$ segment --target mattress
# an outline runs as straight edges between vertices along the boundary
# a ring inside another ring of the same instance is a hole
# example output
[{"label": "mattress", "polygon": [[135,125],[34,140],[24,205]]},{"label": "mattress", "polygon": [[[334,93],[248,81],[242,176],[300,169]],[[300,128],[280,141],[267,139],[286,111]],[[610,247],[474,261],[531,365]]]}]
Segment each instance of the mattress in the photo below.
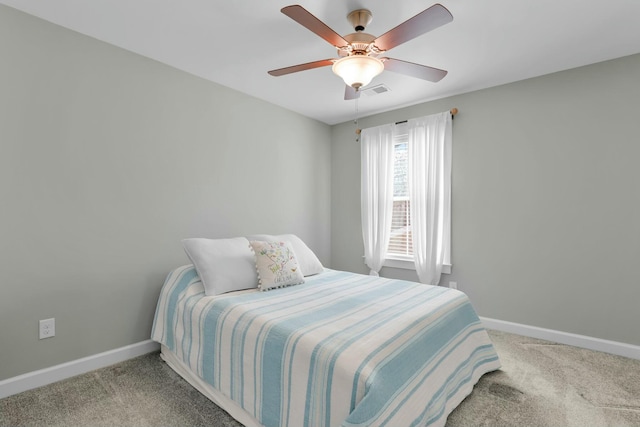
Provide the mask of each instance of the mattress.
[{"label": "mattress", "polygon": [[466,294],[451,289],[332,270],[305,278],[305,284],[265,292],[250,290],[206,297],[202,284],[192,265],[175,269],[167,278],[160,295],[151,336],[176,363],[169,363],[178,373],[185,369],[196,380],[220,397],[215,401],[242,423],[267,426],[443,426],[448,415],[472,390],[474,385],[484,373],[499,369],[500,361]]}]

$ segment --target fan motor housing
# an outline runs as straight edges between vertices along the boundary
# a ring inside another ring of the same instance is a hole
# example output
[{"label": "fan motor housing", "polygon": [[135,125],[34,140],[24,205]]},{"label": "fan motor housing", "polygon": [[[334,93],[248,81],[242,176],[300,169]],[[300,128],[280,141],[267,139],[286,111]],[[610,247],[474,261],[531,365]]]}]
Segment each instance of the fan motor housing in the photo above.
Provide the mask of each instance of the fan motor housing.
[{"label": "fan motor housing", "polygon": [[348,41],[351,47],[351,52],[342,49],[338,49],[338,55],[342,57],[344,56],[348,56],[355,53],[364,54],[370,54],[370,45],[375,41],[376,37],[370,34],[362,32],[356,32],[344,36],[343,38]]}]

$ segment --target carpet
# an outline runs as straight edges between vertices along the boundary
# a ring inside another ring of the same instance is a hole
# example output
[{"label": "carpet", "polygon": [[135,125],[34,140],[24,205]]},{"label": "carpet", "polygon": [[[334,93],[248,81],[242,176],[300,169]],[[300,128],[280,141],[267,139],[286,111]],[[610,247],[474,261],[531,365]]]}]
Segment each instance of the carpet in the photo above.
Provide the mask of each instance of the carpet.
[{"label": "carpet", "polygon": [[640,426],[640,361],[604,353],[496,331],[489,331],[502,362],[502,369],[483,376],[472,392],[448,418],[446,426]]},{"label": "carpet", "polygon": [[[472,393],[448,418],[446,426],[640,426],[640,361],[496,331],[489,331],[504,367],[500,370],[483,376]],[[241,425],[189,385],[166,365],[156,352],[43,387],[0,400],[0,426],[204,426],[237,427]]]}]

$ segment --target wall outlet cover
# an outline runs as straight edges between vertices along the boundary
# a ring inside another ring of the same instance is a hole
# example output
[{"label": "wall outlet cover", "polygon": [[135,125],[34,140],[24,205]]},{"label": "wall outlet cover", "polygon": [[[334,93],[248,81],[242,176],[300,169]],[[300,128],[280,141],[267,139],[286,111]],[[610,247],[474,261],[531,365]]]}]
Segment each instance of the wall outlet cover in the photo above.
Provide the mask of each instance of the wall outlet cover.
[{"label": "wall outlet cover", "polygon": [[44,319],[39,321],[39,339],[43,339],[48,338],[55,336],[55,318],[48,319]]}]

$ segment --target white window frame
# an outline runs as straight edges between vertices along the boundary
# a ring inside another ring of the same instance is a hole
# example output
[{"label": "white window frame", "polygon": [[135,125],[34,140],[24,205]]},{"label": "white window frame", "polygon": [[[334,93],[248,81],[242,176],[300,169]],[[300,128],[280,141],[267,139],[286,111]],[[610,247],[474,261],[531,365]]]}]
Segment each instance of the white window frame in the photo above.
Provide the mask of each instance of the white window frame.
[{"label": "white window frame", "polygon": [[[409,257],[404,257],[392,255],[388,255],[383,263],[383,267],[387,267],[401,269],[411,270],[415,271],[415,264],[413,258]],[[442,274],[451,274],[452,268],[452,264],[444,264],[442,268]]]}]

